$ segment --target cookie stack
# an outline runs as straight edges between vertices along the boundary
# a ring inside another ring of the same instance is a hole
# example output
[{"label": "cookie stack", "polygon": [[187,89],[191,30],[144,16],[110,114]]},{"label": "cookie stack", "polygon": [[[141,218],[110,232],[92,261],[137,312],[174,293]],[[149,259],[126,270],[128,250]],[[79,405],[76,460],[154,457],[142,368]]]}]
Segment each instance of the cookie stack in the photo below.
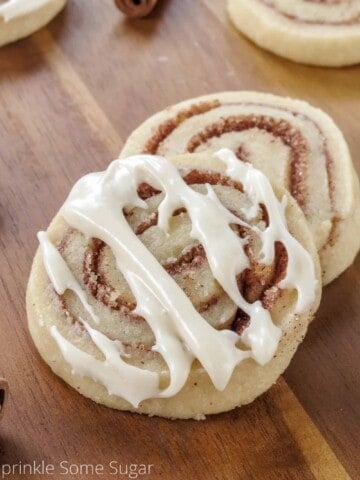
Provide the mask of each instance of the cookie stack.
[{"label": "cookie stack", "polygon": [[322,286],[335,278],[351,264],[359,249],[359,185],[344,138],[332,120],[323,112],[300,101],[251,92],[228,92],[192,99],[170,107],[150,118],[131,134],[118,160],[112,162],[106,171],[88,175],[78,181],[47,231],[39,233],[40,247],[35,257],[28,285],[27,304],[30,331],[39,352],[55,373],[83,394],[110,407],[172,418],[203,418],[207,414],[225,411],[250,402],[272,385],[288,365],[319,304]]}]

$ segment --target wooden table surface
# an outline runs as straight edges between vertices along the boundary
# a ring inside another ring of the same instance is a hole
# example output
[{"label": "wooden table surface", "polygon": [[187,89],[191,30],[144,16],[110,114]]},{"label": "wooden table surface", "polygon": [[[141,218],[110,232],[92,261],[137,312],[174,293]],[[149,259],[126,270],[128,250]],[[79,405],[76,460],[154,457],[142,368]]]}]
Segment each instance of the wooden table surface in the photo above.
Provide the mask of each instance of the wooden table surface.
[{"label": "wooden table surface", "polygon": [[[31,261],[37,245],[36,232],[45,228],[64,200],[72,184],[86,172],[106,168],[109,161],[116,157],[127,135],[146,117],[167,105],[192,96],[224,90],[249,89],[277,93],[305,99],[327,111],[345,132],[357,169],[360,174],[360,68],[324,69],[296,65],[260,50],[235,32],[227,20],[223,0],[162,0],[150,19],[130,21],[123,18],[110,0],[70,0],[66,9],[46,28],[27,39],[0,49],[0,281],[0,370],[9,380],[11,393],[6,414],[0,426],[0,460],[3,465],[44,461],[55,466],[56,472],[50,478],[97,478],[90,475],[61,475],[59,462],[64,461],[76,466],[84,463],[103,464],[108,473],[111,460],[123,464],[151,464],[151,474],[140,477],[153,479],[326,480],[358,479],[360,470],[359,385],[359,314],[360,258],[337,280],[325,289],[320,310],[291,365],[277,385],[252,404],[232,412],[211,417],[204,422],[163,420],[110,410],[82,397],[51,373],[34,348],[26,326],[25,292]],[[14,475],[4,478],[45,478]],[[108,478],[128,478],[125,474]]]}]

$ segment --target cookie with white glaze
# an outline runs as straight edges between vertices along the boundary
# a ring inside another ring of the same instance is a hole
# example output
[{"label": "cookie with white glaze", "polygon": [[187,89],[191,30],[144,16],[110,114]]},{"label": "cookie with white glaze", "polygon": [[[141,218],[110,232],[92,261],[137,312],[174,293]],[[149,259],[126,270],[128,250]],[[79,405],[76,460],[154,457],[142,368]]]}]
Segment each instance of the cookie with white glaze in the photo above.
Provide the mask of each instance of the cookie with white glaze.
[{"label": "cookie with white glaze", "polygon": [[293,61],[313,65],[338,67],[360,63],[360,0],[228,0],[228,12],[231,20],[237,29],[262,48]]},{"label": "cookie with white glaze", "polygon": [[[138,184],[136,197],[144,202],[136,205],[131,177],[125,178],[134,163],[142,163],[141,157],[114,162],[100,178],[106,198],[111,198],[108,208],[97,214],[98,190],[85,179],[79,182],[46,233],[40,236],[42,247],[35,256],[27,291],[27,309],[30,332],[38,350],[53,371],[82,394],[108,407],[173,418],[201,418],[205,415],[225,411],[252,401],[271,386],[287,366],[306,332],[308,324],[318,306],[321,292],[320,270],[316,250],[304,216],[294,200],[284,190],[277,190],[277,201],[269,184],[261,178],[269,202],[258,202],[255,197],[256,183],[242,183],[231,168],[226,169],[223,161],[208,154],[183,155],[173,160],[182,176],[170,181],[169,167],[151,157],[147,161],[156,164],[157,172],[164,168],[165,198],[157,176],[140,170],[135,174]],[[127,197],[124,215],[127,230],[113,238],[102,229],[108,220],[109,229],[115,228],[125,192]],[[94,225],[76,216],[83,207],[86,195],[92,197],[84,216],[99,215],[98,238],[89,234]],[[227,294],[231,277],[234,281],[236,302],[244,302],[244,310]],[[120,240],[133,257],[125,255],[115,248]],[[169,212],[168,231],[164,232],[164,212]],[[273,255],[266,260],[265,238]],[[157,315],[152,302],[162,302]],[[174,192],[181,190],[183,195],[180,204]],[[199,232],[205,230],[204,243],[199,242]],[[165,394],[172,384],[175,394]],[[232,165],[239,162],[233,156]],[[126,168],[119,162],[128,162]],[[233,255],[234,248],[240,255]]]},{"label": "cookie with white glaze", "polygon": [[68,0],[2,0],[0,3],[0,47],[4,45],[21,39],[33,33],[48,24],[63,8]]},{"label": "cookie with white glaze", "polygon": [[343,272],[353,261],[360,248],[360,197],[359,182],[353,166],[348,147],[341,131],[327,114],[303,101],[256,92],[239,91],[218,93],[190,99],[167,108],[149,118],[130,135],[122,151],[122,156],[144,153],[167,155],[200,152],[213,152],[222,147],[231,148],[240,159],[251,163],[265,173],[272,182],[286,188],[297,201],[304,213],[314,237],[319,254],[322,268],[323,283],[327,284]]}]

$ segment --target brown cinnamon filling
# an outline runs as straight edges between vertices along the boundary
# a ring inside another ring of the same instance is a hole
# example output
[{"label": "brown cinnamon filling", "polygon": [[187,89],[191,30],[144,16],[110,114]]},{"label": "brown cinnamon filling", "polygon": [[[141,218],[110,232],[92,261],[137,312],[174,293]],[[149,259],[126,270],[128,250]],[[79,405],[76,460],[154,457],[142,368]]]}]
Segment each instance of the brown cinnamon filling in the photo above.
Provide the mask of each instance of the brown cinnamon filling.
[{"label": "brown cinnamon filling", "polygon": [[[260,299],[264,308],[270,310],[280,296],[282,292],[277,285],[285,276],[288,259],[287,253],[282,243],[276,241],[275,248],[275,268],[271,277],[264,281],[264,270],[267,266],[251,262],[251,269],[246,269],[238,278],[238,285],[241,293],[248,302],[253,302]],[[235,320],[230,328],[240,335],[249,324],[250,320],[249,316],[240,309],[238,309]]]},{"label": "brown cinnamon filling", "polygon": [[157,129],[156,133],[149,139],[144,148],[143,153],[152,154],[156,153],[161,143],[182,123],[186,120],[190,118],[195,116],[200,115],[220,106],[220,102],[217,100],[209,102],[202,102],[198,104],[194,104],[187,109],[181,111],[177,114],[175,118],[170,119],[161,124]]},{"label": "brown cinnamon filling", "polygon": [[136,235],[140,235],[153,226],[157,225],[158,219],[158,212],[153,212],[147,220],[138,225],[135,231]]},{"label": "brown cinnamon filling", "polygon": [[307,145],[300,132],[290,127],[288,123],[283,120],[279,120],[266,116],[233,116],[221,119],[215,123],[208,126],[202,131],[193,136],[188,143],[187,147],[187,151],[191,153],[195,152],[198,147],[214,137],[219,137],[226,133],[243,131],[256,128],[267,132],[280,139],[286,146],[290,148],[290,175],[291,193],[298,202],[300,206],[304,207],[306,199],[306,192],[305,185],[303,181],[307,172],[306,154],[308,150]]},{"label": "brown cinnamon filling", "polygon": [[[241,184],[232,180],[228,177],[214,171],[202,171],[195,169],[186,173],[183,177],[184,181],[189,185],[200,184],[204,184],[228,186],[243,192]],[[140,235],[153,226],[157,225],[158,219],[158,213],[154,211],[147,220],[141,223],[135,228],[135,234]],[[139,196],[144,200],[148,199],[160,193],[160,192],[149,185],[143,182],[138,189]],[[173,212],[173,216],[179,215],[181,213],[186,211],[183,207]],[[264,220],[267,215],[266,209],[263,207]]]},{"label": "brown cinnamon filling", "polygon": [[[252,255],[251,244],[251,238],[246,248],[250,261],[251,267],[238,276],[238,284],[240,292],[248,302],[253,302],[259,299],[265,308],[271,309],[281,293],[277,284],[285,274],[287,266],[287,252],[280,242],[275,244],[275,267],[270,267],[258,263]],[[92,296],[112,310],[119,311],[131,320],[146,321],[141,317],[133,312],[136,306],[136,302],[130,302],[120,295],[116,296],[114,287],[110,283],[101,265],[106,245],[102,240],[92,239],[89,243],[83,259],[83,280]],[[176,260],[165,262],[162,267],[172,276],[197,269],[207,260],[203,245],[197,244],[187,250]],[[240,190],[242,186],[215,172],[192,170],[183,177],[188,184],[202,184],[206,183],[226,185]],[[234,331],[241,333],[250,319],[239,309],[236,318],[231,327]],[[219,302],[220,296],[216,294],[205,301],[201,302],[197,305],[197,311],[202,314]],[[136,229],[136,233],[140,235],[148,228],[157,223],[157,213],[153,213],[146,222],[139,225]],[[59,243],[58,248],[61,253],[68,246],[75,229],[69,228],[66,234]],[[70,312],[64,295],[59,297],[66,315],[74,324],[77,320]],[[148,185],[142,184],[139,192],[148,198],[158,192]],[[151,350],[151,345],[137,344],[139,345],[128,344],[132,347],[147,350]],[[247,236],[248,232],[242,227],[237,227],[238,234],[242,237]],[[266,207],[262,208],[264,222],[267,217]],[[174,215],[180,214],[184,209],[175,210]]]},{"label": "brown cinnamon filling", "polygon": [[245,147],[242,145],[241,144],[235,152],[235,156],[236,155],[238,159],[244,162],[249,163],[249,154]]},{"label": "brown cinnamon filling", "polygon": [[154,188],[150,185],[146,183],[141,183],[138,187],[137,193],[142,200],[145,200],[155,195],[160,193],[160,191]]},{"label": "brown cinnamon filling", "polygon": [[[225,133],[238,132],[253,128],[262,129],[282,140],[291,150],[290,169],[291,192],[301,206],[305,209],[307,192],[305,183],[307,172],[306,154],[308,147],[300,131],[295,130],[286,120],[277,120],[269,116],[239,115],[240,116],[221,117],[219,121],[200,132],[191,139],[188,145],[187,152],[193,152],[201,145],[213,137],[219,137]],[[175,129],[189,118],[223,106],[257,105],[257,107],[266,106],[259,103],[246,102],[240,103],[222,103],[218,101],[205,102],[194,104],[189,108],[181,111],[173,118],[166,121],[158,126],[154,134],[147,142],[142,153],[157,154],[160,146]],[[329,185],[330,203],[335,210],[334,194],[335,186],[333,171],[333,162],[328,150],[324,139],[324,152],[326,159],[326,167]],[[240,146],[235,152],[239,160],[248,161],[249,156],[244,146]],[[311,122],[318,131],[320,136],[324,138],[321,131],[315,122],[305,115],[301,114],[306,120]],[[282,107],[276,108],[291,113],[295,116],[299,114]]]},{"label": "brown cinnamon filling", "polygon": [[[254,259],[248,245],[246,248],[251,263],[251,267],[243,272],[238,278],[238,283],[239,289],[246,300],[251,303],[259,299],[261,300],[265,308],[270,309],[278,297],[279,289],[274,290],[274,286],[282,279],[285,273],[287,265],[287,252],[281,243],[277,242],[275,246],[275,267],[274,272],[269,274],[269,267],[259,263]],[[137,306],[134,304],[130,304],[120,297],[113,300],[111,295],[115,290],[109,285],[104,274],[101,270],[99,263],[99,259],[103,250],[106,245],[101,240],[93,239],[86,252],[84,260],[84,281],[93,296],[113,310],[120,310],[125,314],[137,319],[141,318],[130,312]],[[172,276],[182,273],[187,270],[193,271],[200,267],[206,260],[206,255],[203,246],[198,244],[188,250],[175,260],[163,264],[164,269]],[[199,312],[207,310],[200,306]],[[212,300],[211,305],[216,304],[215,300]]]},{"label": "brown cinnamon filling", "polygon": [[[275,245],[275,268],[273,273],[270,277],[266,272],[268,266],[257,263],[252,257],[248,249],[247,253],[250,257],[251,267],[243,272],[238,278],[239,289],[245,300],[251,303],[260,299],[265,309],[271,309],[274,304],[281,294],[281,290],[276,286],[285,275],[288,259],[286,250],[278,241]],[[137,305],[128,303],[120,297],[111,301],[111,293],[115,290],[108,283],[99,266],[99,258],[106,245],[101,240],[93,239],[88,248],[84,260],[84,280],[93,296],[99,301],[113,310],[121,311],[124,315],[136,320],[143,320],[143,318],[131,312]],[[172,277],[187,270],[195,270],[205,262],[206,255],[202,245],[196,245],[190,249],[174,261],[162,265]],[[213,296],[209,301],[200,303],[197,308],[199,313],[204,313],[219,300],[217,296]],[[233,328],[238,332],[239,318],[244,318],[244,313],[239,309]]]},{"label": "brown cinnamon filling", "polygon": [[186,270],[191,269],[189,270],[195,269],[202,265],[206,259],[206,255],[204,249],[202,245],[199,244],[194,246],[181,255],[180,257],[173,261],[167,262],[163,264],[164,269],[172,276],[181,273]]},{"label": "brown cinnamon filling", "polygon": [[183,179],[188,185],[201,184],[219,185],[231,187],[240,191],[243,191],[242,185],[239,183],[234,181],[230,178],[219,173],[214,171],[209,171],[194,169],[184,175]]},{"label": "brown cinnamon filling", "polygon": [[[280,15],[290,20],[295,21],[299,23],[310,25],[314,25],[343,26],[349,26],[358,24],[360,21],[360,15],[356,15],[351,18],[347,20],[331,21],[326,21],[312,20],[304,18],[294,15],[285,12],[279,8],[270,0],[258,0],[262,3],[268,7],[273,9]],[[339,4],[344,3],[343,0],[303,0],[309,3],[323,4],[328,5],[335,5]]]}]

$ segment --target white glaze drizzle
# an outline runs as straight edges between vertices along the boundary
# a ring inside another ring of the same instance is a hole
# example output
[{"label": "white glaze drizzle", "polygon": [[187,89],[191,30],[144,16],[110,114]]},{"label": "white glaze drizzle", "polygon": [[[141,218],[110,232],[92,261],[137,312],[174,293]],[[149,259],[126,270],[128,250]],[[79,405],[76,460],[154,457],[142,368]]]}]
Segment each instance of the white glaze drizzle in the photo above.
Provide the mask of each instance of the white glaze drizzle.
[{"label": "white glaze drizzle", "polygon": [[[81,322],[85,327],[91,338],[105,357],[104,362],[98,359],[76,347],[62,336],[56,326],[51,326],[50,330],[51,334],[58,344],[65,360],[71,365],[73,373],[83,376],[93,376],[93,371],[97,372],[96,379],[106,385],[109,394],[120,395],[135,406],[145,397],[149,395],[154,396],[158,394],[158,374],[146,370],[137,368],[128,364],[122,360],[120,355],[126,356],[124,346],[118,341],[112,341],[100,332],[94,329],[80,317]],[[38,237],[46,271],[56,292],[61,296],[68,289],[74,292],[79,298],[83,306],[97,325],[99,320],[87,300],[86,295],[61,255],[49,239],[46,232],[39,232]],[[41,326],[45,325],[42,320]]]},{"label": "white glaze drizzle", "polygon": [[41,8],[47,4],[52,2],[54,0],[10,0],[0,5],[0,16],[7,22],[15,18],[23,16]]},{"label": "white glaze drizzle", "polygon": [[45,268],[52,284],[55,290],[59,295],[63,295],[67,289],[72,291],[77,295],[85,309],[97,325],[100,322],[86,298],[86,294],[78,282],[55,246],[49,240],[46,232],[38,232],[37,236],[40,244],[41,251],[44,261]]},{"label": "white glaze drizzle", "polygon": [[[274,356],[281,334],[280,329],[273,324],[269,312],[263,308],[260,301],[250,304],[242,297],[237,286],[236,276],[250,265],[244,250],[246,240],[240,239],[229,224],[245,225],[249,228],[255,228],[233,215],[221,204],[212,188],[208,185],[206,194],[198,193],[186,184],[175,167],[162,157],[141,155],[112,162],[107,171],[88,175],[79,180],[72,190],[60,212],[69,224],[89,237],[101,238],[112,250],[117,263],[135,297],[137,304],[136,312],[147,320],[156,338],[155,350],[161,354],[169,368],[170,382],[167,388],[155,391],[150,379],[148,387],[141,385],[135,395],[136,388],[130,388],[126,383],[114,390],[114,375],[117,368],[119,380],[126,377],[121,361],[114,362],[107,338],[84,323],[91,337],[107,359],[101,363],[95,359],[91,362],[88,355],[69,343],[54,327],[51,332],[67,361],[73,368],[101,382],[110,392],[125,397],[134,407],[143,399],[154,397],[168,397],[176,394],[185,384],[193,359],[197,358],[207,372],[215,387],[221,391],[225,388],[237,364],[250,356],[262,366]],[[235,346],[240,336],[229,330],[218,331],[211,327],[195,309],[185,293],[167,273],[130,228],[123,213],[123,208],[146,207],[146,203],[138,197],[137,186],[143,181],[162,191],[165,195],[159,207],[158,226],[167,232],[170,217],[177,208],[185,207],[192,222],[191,236],[203,245],[212,273],[235,304],[251,317],[250,324],[240,338],[249,348],[246,352]],[[297,313],[305,309],[314,301],[316,281],[314,266],[310,254],[288,233],[284,213],[284,205],[277,200],[266,176],[251,166],[239,161],[231,151],[223,149],[217,155],[226,165],[226,174],[234,180],[243,184],[244,190],[257,206],[261,202],[267,207],[270,225],[262,231],[256,228],[256,232],[262,239],[264,262],[269,264],[274,258],[274,241],[282,241],[289,257],[286,277],[281,286],[298,289]],[[63,290],[66,285],[74,291],[74,283],[61,265],[62,257],[56,259],[43,234],[41,240],[45,266],[54,287]],[[86,366],[80,367],[86,355]]]},{"label": "white glaze drizzle", "polygon": [[92,377],[106,386],[107,390],[110,395],[116,395],[120,396],[136,407],[145,398],[153,397],[157,395],[159,390],[158,386],[159,379],[156,373],[130,365],[123,361],[120,354],[125,352],[119,351],[118,343],[111,340],[100,332],[92,328],[84,321],[82,321],[92,340],[105,357],[105,360],[100,360],[78,348],[61,335],[56,326],[52,326],[50,330],[53,337],[57,342],[64,358],[71,365],[73,374]]},{"label": "white glaze drizzle", "polygon": [[315,275],[313,260],[309,254],[295,238],[291,235],[287,228],[285,215],[286,201],[285,196],[280,204],[273,191],[270,183],[262,172],[256,169],[250,164],[238,161],[232,151],[225,149],[221,149],[215,155],[227,165],[226,174],[232,178],[240,178],[246,192],[255,205],[261,204],[265,205],[268,213],[269,221],[269,225],[262,236],[263,245],[262,252],[264,256],[263,263],[268,264],[273,261],[275,252],[275,242],[278,241],[284,244],[288,253],[288,261],[286,273],[286,277],[279,283],[279,288],[293,288],[297,290],[298,294],[297,304],[295,312],[298,313],[306,309],[314,298],[317,281]]}]

